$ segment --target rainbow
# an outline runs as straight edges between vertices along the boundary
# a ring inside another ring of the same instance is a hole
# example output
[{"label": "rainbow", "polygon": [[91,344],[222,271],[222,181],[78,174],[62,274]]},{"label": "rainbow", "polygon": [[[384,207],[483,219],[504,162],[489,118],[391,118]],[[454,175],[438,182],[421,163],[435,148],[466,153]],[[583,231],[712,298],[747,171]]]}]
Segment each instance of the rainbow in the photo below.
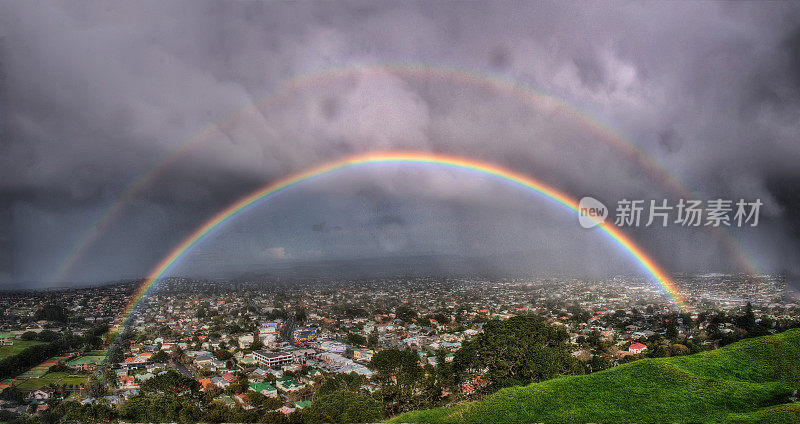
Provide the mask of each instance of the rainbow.
[{"label": "rainbow", "polygon": [[[489,89],[512,96],[535,105],[553,109],[569,117],[595,135],[595,139],[611,146],[625,157],[633,161],[677,197],[692,198],[691,192],[670,174],[621,136],[585,112],[556,98],[537,91],[519,81],[453,68],[439,66],[398,64],[364,64],[330,69],[298,75],[290,79],[276,92],[236,112],[221,119],[178,145],[175,149],[142,173],[73,244],[59,266],[55,267],[51,280],[59,283],[68,277],[74,267],[99,237],[118,219],[131,203],[172,166],[192,154],[194,150],[215,134],[227,134],[228,130],[248,116],[248,112],[257,112],[254,116],[269,112],[270,108],[301,91],[324,86],[333,82],[365,75],[386,75],[420,79],[439,79]],[[731,235],[718,228],[711,228],[749,274],[758,275],[757,267],[747,257]]]},{"label": "rainbow", "polygon": [[[133,311],[151,289],[187,251],[220,225],[261,200],[309,180],[341,170],[368,164],[427,164],[444,166],[449,168],[474,171],[487,176],[491,176],[542,195],[576,213],[578,212],[578,201],[561,192],[556,189],[525,175],[491,164],[468,159],[426,152],[395,152],[358,155],[319,166],[272,183],[246,196],[232,204],[208,220],[177,246],[153,269],[128,304],[116,326],[116,330],[125,326]],[[616,227],[602,222],[597,226],[635,259],[658,282],[681,309],[686,310],[686,304],[682,295],[670,279],[668,275],[647,253]]]}]

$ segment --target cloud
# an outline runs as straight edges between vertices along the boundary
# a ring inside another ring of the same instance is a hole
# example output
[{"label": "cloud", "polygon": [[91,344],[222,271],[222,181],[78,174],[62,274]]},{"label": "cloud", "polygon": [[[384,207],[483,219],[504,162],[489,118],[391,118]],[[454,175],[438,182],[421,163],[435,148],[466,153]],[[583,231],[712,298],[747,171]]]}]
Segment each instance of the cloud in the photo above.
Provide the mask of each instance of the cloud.
[{"label": "cloud", "polygon": [[271,259],[284,260],[293,258],[287,251],[285,247],[277,246],[278,247],[273,247],[265,249],[263,253],[266,258]]},{"label": "cloud", "polygon": [[311,226],[312,231],[319,233],[327,234],[333,232],[337,232],[342,231],[342,227],[338,226],[328,226],[326,222],[319,222],[321,223],[316,223]]},{"label": "cloud", "polygon": [[[5,281],[46,280],[93,225],[137,180],[175,151],[180,151],[152,184],[143,190],[94,244],[70,278],[79,281],[141,276],[193,229],[227,205],[273,180],[349,154],[380,150],[424,150],[474,158],[512,168],[579,197],[587,194],[609,203],[621,198],[675,197],[662,175],[653,175],[624,147],[608,142],[608,128],[699,197],[764,198],[766,219],[763,228],[735,234],[739,241],[770,261],[768,270],[779,270],[798,260],[797,216],[790,212],[797,198],[783,188],[796,178],[800,108],[798,65],[800,8],[796,4],[702,3],[626,5],[585,4],[581,14],[560,2],[469,4],[385,2],[347,4],[184,2],[102,5],[91,1],[66,4],[46,1],[0,3],[0,247],[0,274]],[[576,257],[584,247],[570,235],[556,241],[551,228],[569,231],[557,213],[542,212],[542,200],[500,189],[496,181],[452,170],[383,166],[354,171],[353,177],[330,178],[298,188],[309,197],[283,216],[285,226],[299,229],[275,242],[291,251],[321,250],[332,256],[342,249],[360,257],[376,252],[427,251],[475,244],[490,249],[523,247],[509,228],[524,228],[528,240],[547,240],[567,257]],[[631,235],[673,270],[736,269],[725,246],[704,230],[657,232],[631,229]],[[345,245],[313,245],[342,227],[336,241]],[[522,217],[541,212],[532,227]],[[235,259],[220,252],[215,264]],[[480,75],[514,83],[490,83]],[[407,68],[364,66],[390,63]]]}]

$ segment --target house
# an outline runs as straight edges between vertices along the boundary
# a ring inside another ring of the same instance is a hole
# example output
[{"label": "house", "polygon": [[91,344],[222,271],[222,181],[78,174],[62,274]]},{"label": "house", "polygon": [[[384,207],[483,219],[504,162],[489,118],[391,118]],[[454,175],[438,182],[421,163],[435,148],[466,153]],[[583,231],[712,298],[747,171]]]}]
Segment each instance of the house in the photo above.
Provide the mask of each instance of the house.
[{"label": "house", "polygon": [[137,395],[139,394],[139,390],[135,389],[131,389],[120,393],[120,396],[126,399]]},{"label": "house", "polygon": [[647,349],[647,346],[641,343],[634,343],[629,347],[628,351],[633,354],[639,354],[643,352],[643,351]]},{"label": "house", "polygon": [[258,363],[257,362],[257,361],[249,355],[245,356],[244,356],[238,360],[239,364],[245,367],[252,366]]},{"label": "house", "polygon": [[158,370],[162,370],[167,369],[167,364],[165,363],[151,363],[146,366],[146,368],[147,372],[152,373],[156,372]]},{"label": "house", "polygon": [[304,400],[306,401],[297,401],[294,403],[295,409],[302,409],[307,407],[311,405],[313,401],[309,400]]},{"label": "house", "polygon": [[466,394],[474,393],[478,389],[487,386],[489,382],[479,377],[477,377],[462,385],[461,391]]},{"label": "house", "polygon": [[124,361],[125,363],[129,363],[142,364],[148,362],[150,358],[153,354],[148,352],[145,352],[125,359]]},{"label": "house", "polygon": [[252,345],[254,341],[254,336],[252,335],[243,335],[238,338],[238,343],[240,348],[245,349]]},{"label": "house", "polygon": [[0,332],[0,345],[6,345],[4,346],[13,345],[14,337],[13,333],[5,332]]},{"label": "house", "polygon": [[33,391],[28,394],[27,399],[31,402],[38,402],[45,401],[51,398],[54,392],[51,388],[46,387],[39,389]]},{"label": "house", "polygon": [[232,397],[228,395],[221,395],[214,399],[218,401],[225,406],[229,407],[233,407],[236,405],[236,401],[234,401]]},{"label": "house", "polygon": [[249,390],[255,391],[269,397],[277,397],[278,393],[276,388],[270,384],[265,382],[250,382],[249,385]]},{"label": "house", "polygon": [[136,378],[132,376],[124,375],[117,379],[118,384],[118,388],[122,390],[127,390],[140,387]]},{"label": "house", "polygon": [[251,410],[255,408],[254,407],[248,403],[246,398],[246,394],[237,394],[239,395],[234,395],[234,399],[241,405],[243,409],[247,410]]},{"label": "house", "polygon": [[334,372],[339,373],[349,374],[353,372],[367,377],[370,377],[375,373],[366,367],[355,363],[350,364],[346,365],[335,370]]},{"label": "house", "polygon": [[217,360],[219,359],[214,359],[207,364],[206,367],[215,371],[221,369],[225,369],[226,366],[225,361]]},{"label": "house", "polygon": [[290,408],[284,405],[280,408],[276,410],[286,415],[291,414],[293,411],[294,413],[294,408]]},{"label": "house", "polygon": [[211,383],[221,388],[225,388],[231,384],[225,379],[221,377],[212,377],[211,379]]},{"label": "house", "polygon": [[212,362],[216,360],[217,359],[210,355],[199,355],[193,361],[197,366],[205,368],[212,368]]},{"label": "house", "polygon": [[115,395],[110,395],[108,396],[104,396],[103,398],[108,404],[116,406],[120,403],[122,399],[119,396]]},{"label": "house", "polygon": [[306,385],[298,380],[290,377],[283,377],[275,381],[278,388],[286,392],[292,392],[297,391],[305,387]]},{"label": "house", "polygon": [[142,374],[136,375],[136,379],[142,382],[144,382],[156,376],[152,373],[148,372]]},{"label": "house", "polygon": [[257,368],[250,372],[250,376],[256,377],[259,378],[265,378],[270,372],[261,368]]}]

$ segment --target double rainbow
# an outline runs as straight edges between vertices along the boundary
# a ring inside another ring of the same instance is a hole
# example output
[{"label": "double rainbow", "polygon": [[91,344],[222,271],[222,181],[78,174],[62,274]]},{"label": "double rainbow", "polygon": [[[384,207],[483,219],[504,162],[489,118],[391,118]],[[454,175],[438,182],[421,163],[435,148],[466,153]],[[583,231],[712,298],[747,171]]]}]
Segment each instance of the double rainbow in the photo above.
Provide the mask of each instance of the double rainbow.
[{"label": "double rainbow", "polygon": [[[525,175],[491,164],[474,160],[426,152],[390,152],[358,155],[325,164],[272,183],[250,194],[229,206],[211,218],[171,251],[150,273],[127,306],[117,324],[117,329],[127,324],[132,312],[150,290],[187,251],[220,225],[261,200],[306,181],[342,170],[368,164],[401,164],[434,165],[457,169],[473,171],[486,176],[490,176],[537,193],[559,204],[573,212],[578,213],[578,201],[552,187]],[[666,273],[646,252],[616,227],[602,222],[597,227],[621,247],[651,275],[652,275],[681,309],[685,309],[686,305],[683,297]]]},{"label": "double rainbow", "polygon": [[[59,266],[55,267],[51,281],[63,282],[98,239],[117,222],[133,201],[177,163],[189,156],[215,134],[229,132],[252,112],[257,115],[265,114],[291,97],[309,90],[322,90],[331,83],[369,76],[377,77],[396,76],[416,81],[432,81],[441,80],[473,87],[480,87],[517,98],[532,105],[558,111],[592,134],[592,139],[606,144],[645,170],[648,175],[678,198],[695,198],[690,190],[630,142],[585,112],[558,99],[533,89],[522,82],[461,69],[423,64],[361,64],[342,68],[327,69],[312,73],[298,75],[285,82],[281,89],[243,109],[217,121],[204,130],[180,144],[176,149],[159,160],[134,180],[131,184],[74,243]],[[709,228],[726,247],[747,273],[754,276],[759,274],[758,268],[737,243],[731,234],[724,232],[721,227]]]}]

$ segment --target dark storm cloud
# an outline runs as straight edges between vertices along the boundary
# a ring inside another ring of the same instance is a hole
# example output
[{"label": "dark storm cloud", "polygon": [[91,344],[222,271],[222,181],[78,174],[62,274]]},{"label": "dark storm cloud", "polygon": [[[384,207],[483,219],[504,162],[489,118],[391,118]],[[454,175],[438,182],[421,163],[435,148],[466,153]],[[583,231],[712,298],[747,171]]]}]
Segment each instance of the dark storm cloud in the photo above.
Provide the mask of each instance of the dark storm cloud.
[{"label": "dark storm cloud", "polygon": [[406,225],[406,221],[402,216],[394,215],[379,215],[374,221],[375,225],[380,227],[389,226],[402,226]]},{"label": "dark storm cloud", "polygon": [[328,234],[333,232],[337,232],[342,231],[342,227],[335,225],[330,227],[325,221],[320,223],[316,223],[312,225],[312,231],[319,233]]},{"label": "dark storm cloud", "polygon": [[[773,261],[767,270],[778,271],[798,262],[797,195],[789,188],[796,180],[800,126],[800,9],[794,3],[587,3],[579,8],[558,2],[452,3],[404,2],[287,3],[251,2],[135,2],[123,3],[0,2],[0,276],[4,281],[47,280],[92,225],[141,176],[189,140],[199,140],[139,195],[100,239],[70,278],[81,280],[143,275],[166,250],[216,211],[267,182],[333,158],[373,150],[426,150],[480,158],[531,174],[569,193],[592,195],[610,202],[622,197],[673,197],[660,177],[652,175],[569,114],[520,95],[467,81],[388,71],[357,71],[288,89],[284,84],[294,76],[327,69],[379,63],[439,65],[512,79],[577,107],[618,131],[700,197],[763,198],[764,227],[736,234]],[[384,224],[388,231],[361,247],[364,255],[378,249],[429,249],[447,236],[457,245],[481,245],[487,234],[503,234],[493,219],[499,212],[530,209],[530,198],[499,193],[496,186],[451,172],[366,173],[368,178],[337,186],[340,217],[285,214],[285,219],[317,234],[335,230],[320,219],[343,224],[354,209],[370,212],[362,222]],[[681,270],[737,270],[719,258],[730,254],[703,230],[695,232],[632,231],[634,237],[671,268]],[[439,223],[410,238],[407,233],[420,218],[404,206],[410,199],[431,204]],[[552,240],[550,227],[564,224],[545,213],[529,231],[529,239]],[[314,246],[288,246],[302,236],[261,247],[277,259]],[[448,225],[467,206],[478,208],[464,233],[456,236]],[[571,258],[580,242],[550,241]],[[674,249],[674,245],[690,246],[704,239],[703,249]],[[309,201],[308,210],[324,208]]]}]

